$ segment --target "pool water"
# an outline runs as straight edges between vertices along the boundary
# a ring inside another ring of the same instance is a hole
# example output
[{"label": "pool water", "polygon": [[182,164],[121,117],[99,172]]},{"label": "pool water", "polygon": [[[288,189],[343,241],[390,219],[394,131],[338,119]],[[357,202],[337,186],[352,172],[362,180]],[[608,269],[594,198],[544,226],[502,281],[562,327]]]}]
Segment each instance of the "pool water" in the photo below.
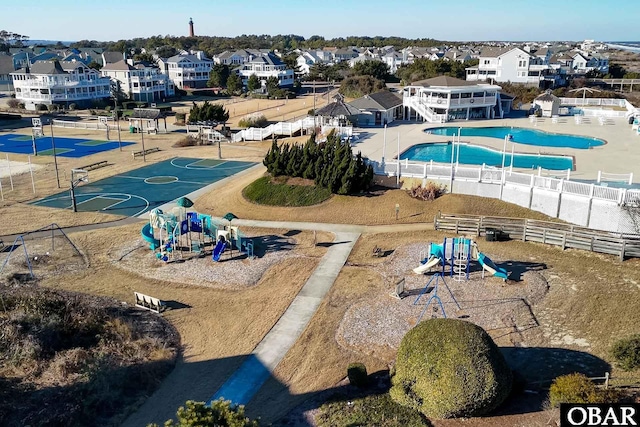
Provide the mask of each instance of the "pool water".
[{"label": "pool water", "polygon": [[[447,163],[451,163],[452,147],[452,143],[430,143],[415,145],[403,152],[400,157],[401,160],[407,159],[413,161]],[[456,144],[454,162],[457,158],[459,163],[466,164],[496,166],[500,167],[502,164],[502,152],[482,147],[465,144]],[[515,153],[513,157],[513,167],[531,169],[536,169],[539,167],[550,170],[565,170],[569,169],[573,170],[573,158],[566,156],[532,155]],[[505,168],[511,165],[511,153],[508,152],[505,158]]]},{"label": "pool water", "polygon": [[433,135],[450,136],[458,135],[459,128],[461,131],[461,136],[482,137],[487,137],[503,139],[508,135],[512,136],[511,142],[529,145],[583,149],[604,145],[606,141],[596,138],[572,135],[551,133],[533,129],[513,127],[437,127],[439,128],[426,129],[425,132]]}]

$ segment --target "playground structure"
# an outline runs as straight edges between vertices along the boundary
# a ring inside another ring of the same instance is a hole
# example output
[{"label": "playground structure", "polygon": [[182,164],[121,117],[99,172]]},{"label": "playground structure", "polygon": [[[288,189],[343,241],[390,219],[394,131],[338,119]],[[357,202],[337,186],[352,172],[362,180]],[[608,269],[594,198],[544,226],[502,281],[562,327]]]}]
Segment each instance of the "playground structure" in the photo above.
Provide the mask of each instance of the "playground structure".
[{"label": "playground structure", "polygon": [[[479,251],[477,245],[472,239],[464,238],[444,238],[443,244],[430,243],[425,257],[421,256],[420,266],[416,267],[413,271],[417,274],[424,274],[440,264],[442,267],[441,275],[443,279],[448,273],[455,281],[460,281],[469,280],[470,264],[472,260],[478,262],[482,268],[482,279],[486,270],[493,276],[506,281],[508,277],[508,271],[495,265],[491,259]],[[449,267],[448,271],[445,270]]]},{"label": "playground structure", "polygon": [[149,214],[149,222],[142,228],[141,233],[144,240],[148,242],[151,250],[155,252],[156,258],[165,262],[173,261],[184,258],[186,253],[192,256],[203,256],[207,251],[211,251],[213,261],[220,261],[223,253],[228,249],[231,254],[234,248],[241,253],[245,253],[248,258],[253,258],[253,240],[242,235],[238,227],[228,226],[216,223],[214,219],[209,215],[200,214],[196,212],[187,212],[185,207],[174,207],[171,212],[164,213],[159,209],[153,209]]},{"label": "playground structure", "polygon": [[[0,252],[7,254],[0,268],[0,278],[7,272],[18,271],[26,267],[30,278],[35,279],[34,267],[42,265],[46,267],[50,260],[54,260],[50,268],[45,268],[41,273],[51,273],[72,266],[72,259],[80,259],[83,266],[85,262],[83,256],[78,248],[57,224],[53,223],[47,226],[16,236],[11,244],[0,244]],[[17,258],[22,251],[25,260],[21,263]]]}]

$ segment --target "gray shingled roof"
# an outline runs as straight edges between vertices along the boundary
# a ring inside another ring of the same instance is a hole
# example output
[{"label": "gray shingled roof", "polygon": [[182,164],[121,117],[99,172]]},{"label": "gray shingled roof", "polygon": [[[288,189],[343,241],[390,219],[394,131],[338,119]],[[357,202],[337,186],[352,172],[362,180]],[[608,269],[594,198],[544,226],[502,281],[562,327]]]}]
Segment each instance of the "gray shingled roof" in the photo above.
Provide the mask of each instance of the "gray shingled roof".
[{"label": "gray shingled roof", "polygon": [[110,71],[130,71],[135,70],[135,67],[134,67],[129,64],[124,60],[121,60],[115,63],[109,63],[104,66],[101,70]]},{"label": "gray shingled roof", "polygon": [[275,55],[271,53],[267,53],[269,54],[265,54],[258,56],[254,57],[251,61],[248,62],[253,63],[262,63],[270,65],[276,65],[274,66],[284,65],[284,63]]},{"label": "gray shingled roof", "polygon": [[104,58],[105,65],[111,63],[115,63],[120,61],[124,59],[124,55],[120,52],[106,51],[102,53],[102,54]]},{"label": "gray shingled roof", "polygon": [[88,68],[84,63],[77,61],[61,61],[60,63],[62,67],[65,71],[69,71],[74,70],[78,68]]},{"label": "gray shingled roof", "polygon": [[388,110],[403,104],[402,98],[394,93],[387,91],[380,91],[382,92],[373,93],[357,99],[348,104],[360,110]]},{"label": "gray shingled roof", "polygon": [[14,68],[13,60],[12,56],[4,54],[0,54],[0,75],[6,75],[11,73],[15,71]]},{"label": "gray shingled roof", "polygon": [[199,59],[196,55],[188,54],[186,55],[176,55],[172,57],[168,58],[166,62],[173,62],[177,63],[184,59],[186,59],[192,62],[209,61],[212,59],[206,58]]},{"label": "gray shingled roof", "polygon": [[490,57],[488,58],[494,57],[496,58],[501,55],[513,49],[512,47],[499,48],[495,47],[489,47],[481,49],[480,57]]},{"label": "gray shingled roof", "polygon": [[316,115],[320,116],[329,117],[336,117],[343,116],[347,117],[351,116],[358,115],[360,111],[356,108],[348,104],[344,103],[343,99],[339,98],[332,102],[316,111]]},{"label": "gray shingled roof", "polygon": [[37,61],[29,67],[29,72],[32,74],[46,74],[50,75],[57,74],[67,74],[61,65],[59,61]]},{"label": "gray shingled roof", "polygon": [[439,76],[430,79],[422,80],[414,82],[410,85],[414,86],[435,87],[454,87],[471,86],[475,86],[476,83],[448,76]]}]

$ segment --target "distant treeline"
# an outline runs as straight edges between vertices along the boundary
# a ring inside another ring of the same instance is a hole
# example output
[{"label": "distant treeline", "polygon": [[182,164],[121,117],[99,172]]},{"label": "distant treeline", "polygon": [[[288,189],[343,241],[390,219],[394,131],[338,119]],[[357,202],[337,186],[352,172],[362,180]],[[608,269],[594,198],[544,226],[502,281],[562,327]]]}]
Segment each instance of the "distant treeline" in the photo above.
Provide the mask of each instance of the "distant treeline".
[{"label": "distant treeline", "polygon": [[[398,37],[364,37],[354,36],[329,39],[319,36],[312,36],[307,39],[297,35],[243,35],[235,37],[202,36],[188,37],[162,36],[158,35],[147,38],[137,38],[129,40],[120,40],[116,42],[100,42],[92,40],[82,40],[72,44],[71,47],[99,47],[120,52],[131,49],[153,49],[166,48],[190,50],[201,50],[210,55],[218,54],[226,50],[249,49],[267,49],[283,51],[287,51],[298,48],[319,49],[326,47],[336,47],[340,48],[350,46],[373,47],[382,47],[391,45],[398,49],[410,46],[421,47],[441,46],[444,42],[428,38],[420,39],[409,39]],[[448,45],[456,44],[447,42]]]}]

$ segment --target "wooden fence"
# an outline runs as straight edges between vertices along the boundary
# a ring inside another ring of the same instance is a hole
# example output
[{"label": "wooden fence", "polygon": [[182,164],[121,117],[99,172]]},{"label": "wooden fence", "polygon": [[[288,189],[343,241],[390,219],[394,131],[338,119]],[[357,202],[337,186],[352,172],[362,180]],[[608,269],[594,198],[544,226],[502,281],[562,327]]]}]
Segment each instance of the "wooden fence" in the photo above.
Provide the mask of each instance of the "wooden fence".
[{"label": "wooden fence", "polygon": [[434,220],[434,229],[439,230],[453,231],[457,234],[467,234],[472,233],[479,237],[485,235],[487,228],[497,229],[508,235],[512,239],[535,242],[560,246],[564,249],[571,248],[619,256],[621,260],[630,257],[640,258],[640,235],[608,232],[567,224],[517,218],[477,216],[467,215],[450,215],[439,213]]}]

